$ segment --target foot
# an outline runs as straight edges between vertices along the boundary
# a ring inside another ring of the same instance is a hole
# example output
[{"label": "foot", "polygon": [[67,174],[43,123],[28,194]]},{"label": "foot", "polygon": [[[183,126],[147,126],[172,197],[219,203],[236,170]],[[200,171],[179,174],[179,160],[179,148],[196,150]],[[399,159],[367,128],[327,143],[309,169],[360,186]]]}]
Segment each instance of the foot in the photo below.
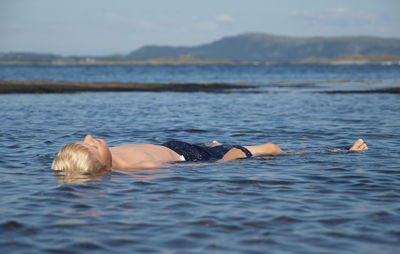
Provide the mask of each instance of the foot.
[{"label": "foot", "polygon": [[368,150],[368,147],[367,146],[362,139],[358,139],[349,150],[356,151],[361,151]]},{"label": "foot", "polygon": [[206,144],[205,145],[209,147],[213,147],[222,145],[222,144],[215,140],[211,142]]}]

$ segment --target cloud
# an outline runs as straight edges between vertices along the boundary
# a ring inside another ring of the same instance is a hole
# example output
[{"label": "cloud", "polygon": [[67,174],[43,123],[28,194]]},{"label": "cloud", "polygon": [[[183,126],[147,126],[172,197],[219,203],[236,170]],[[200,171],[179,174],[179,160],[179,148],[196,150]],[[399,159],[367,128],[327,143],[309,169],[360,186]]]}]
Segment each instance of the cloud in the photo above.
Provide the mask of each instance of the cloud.
[{"label": "cloud", "polygon": [[289,17],[300,27],[302,26],[308,28],[302,31],[303,34],[316,35],[373,35],[380,36],[399,37],[398,27],[399,21],[399,16],[388,10],[378,10],[374,11],[370,10],[344,8],[339,6],[340,7],[314,11],[305,9],[293,11],[289,13]]},{"label": "cloud", "polygon": [[337,27],[350,26],[364,26],[373,25],[377,23],[380,18],[378,15],[371,13],[367,13],[361,10],[353,11],[346,8],[338,7],[337,8],[333,8],[322,11],[317,12],[309,11],[294,11],[290,13],[291,16],[299,18],[309,23],[314,24],[319,24],[327,26]]},{"label": "cloud", "polygon": [[218,15],[216,18],[216,19],[218,22],[227,23],[233,23],[234,21],[234,20],[230,15],[224,14],[220,14],[222,15]]},{"label": "cloud", "polygon": [[230,24],[234,22],[234,19],[229,15],[225,14],[221,14],[213,18],[212,20],[199,22],[195,25],[197,29],[205,31],[215,31],[219,29],[221,24]]}]

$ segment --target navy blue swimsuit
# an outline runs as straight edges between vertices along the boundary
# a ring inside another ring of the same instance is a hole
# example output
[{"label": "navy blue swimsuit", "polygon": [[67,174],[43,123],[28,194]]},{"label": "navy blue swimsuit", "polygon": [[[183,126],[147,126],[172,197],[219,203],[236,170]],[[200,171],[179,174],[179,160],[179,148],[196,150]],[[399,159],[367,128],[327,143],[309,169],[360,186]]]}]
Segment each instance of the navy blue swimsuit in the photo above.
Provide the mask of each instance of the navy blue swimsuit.
[{"label": "navy blue swimsuit", "polygon": [[247,158],[252,156],[251,152],[243,146],[235,145],[232,146],[228,145],[221,145],[212,147],[208,147],[203,145],[197,145],[179,141],[170,141],[161,145],[167,147],[180,155],[183,155],[186,161],[202,161],[217,160],[222,158],[227,152],[233,148],[236,148],[241,150],[245,153]]}]

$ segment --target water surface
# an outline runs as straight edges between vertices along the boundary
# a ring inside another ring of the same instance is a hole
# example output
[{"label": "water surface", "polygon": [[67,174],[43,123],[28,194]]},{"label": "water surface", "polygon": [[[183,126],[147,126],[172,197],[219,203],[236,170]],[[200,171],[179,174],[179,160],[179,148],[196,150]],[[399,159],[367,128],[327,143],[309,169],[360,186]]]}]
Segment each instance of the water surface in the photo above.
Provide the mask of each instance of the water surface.
[{"label": "water surface", "polygon": [[[331,94],[313,92],[305,85],[263,93],[150,93],[146,92],[54,94],[31,95],[27,94],[0,95],[0,191],[0,249],[5,253],[79,253],[88,251],[99,253],[206,253],[398,253],[400,238],[400,98],[398,94],[369,93]],[[365,152],[322,152],[264,157],[203,166],[177,165],[170,168],[157,170],[137,170],[127,174],[117,172],[93,177],[56,175],[50,169],[51,162],[59,148],[67,143],[82,139],[86,133],[106,139],[110,146],[126,143],[161,143],[173,139],[196,143],[210,142],[215,139],[223,143],[248,145],[269,142],[277,144],[284,150],[314,150],[347,146],[361,136],[367,143],[370,149]],[[270,69],[251,67],[236,74],[238,67],[183,67],[199,69],[184,76],[182,69],[156,67],[167,76],[156,75],[153,70],[129,67],[135,74],[141,69],[145,73],[137,79],[149,80],[209,82],[213,80],[273,84],[271,80],[312,81],[312,88],[325,89],[339,86],[345,89],[375,86],[399,86],[400,69],[392,66],[342,67],[283,66]],[[127,82],[135,81],[135,75],[124,76],[125,67],[24,67],[15,67],[1,67],[2,79],[15,79],[4,71],[19,73],[17,77],[24,79],[48,79],[102,81],[113,75],[112,81]],[[320,80],[362,80],[358,82],[325,83]],[[74,75],[63,76],[70,68],[75,69]],[[87,73],[88,68],[94,78],[77,72]]]}]

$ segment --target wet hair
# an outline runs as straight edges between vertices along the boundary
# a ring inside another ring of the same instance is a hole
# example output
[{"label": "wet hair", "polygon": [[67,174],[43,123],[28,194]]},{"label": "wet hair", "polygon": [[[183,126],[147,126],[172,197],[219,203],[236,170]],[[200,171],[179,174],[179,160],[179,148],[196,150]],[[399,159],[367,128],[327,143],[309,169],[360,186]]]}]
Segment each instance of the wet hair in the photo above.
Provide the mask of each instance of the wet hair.
[{"label": "wet hair", "polygon": [[80,144],[76,143],[72,143],[66,145],[59,151],[52,164],[52,169],[55,170],[69,172],[86,172],[90,173],[91,172],[102,171],[106,169],[106,166],[101,163],[89,150],[88,148]]}]

